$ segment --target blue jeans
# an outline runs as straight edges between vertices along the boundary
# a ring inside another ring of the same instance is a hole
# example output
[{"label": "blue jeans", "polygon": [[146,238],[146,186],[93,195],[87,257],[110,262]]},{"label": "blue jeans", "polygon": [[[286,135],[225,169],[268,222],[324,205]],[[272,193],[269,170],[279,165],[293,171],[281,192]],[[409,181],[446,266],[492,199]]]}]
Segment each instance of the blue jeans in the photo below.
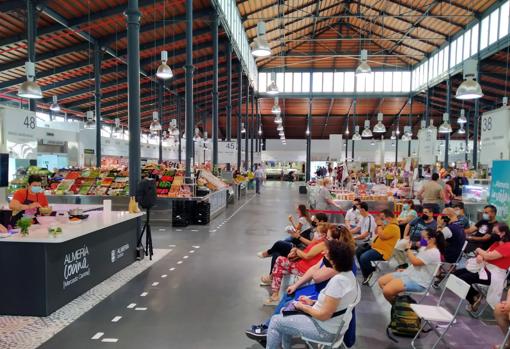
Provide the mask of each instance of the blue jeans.
[{"label": "blue jeans", "polygon": [[358,256],[358,259],[363,277],[366,278],[372,273],[373,273],[375,269],[372,265],[371,262],[373,261],[377,261],[384,260],[383,256],[380,253],[373,249],[369,249],[364,252]]},{"label": "blue jeans", "polygon": [[274,316],[268,329],[266,349],[278,349],[281,347],[284,349],[290,349],[292,346],[292,337],[299,336],[304,336],[312,339],[329,342],[335,338],[336,334],[330,333],[320,327],[313,318],[305,315],[296,315],[284,317],[284,316],[280,314]]},{"label": "blue jeans", "polygon": [[262,181],[263,180],[259,178],[255,178],[256,189],[256,193],[259,194],[260,194],[260,186]]}]

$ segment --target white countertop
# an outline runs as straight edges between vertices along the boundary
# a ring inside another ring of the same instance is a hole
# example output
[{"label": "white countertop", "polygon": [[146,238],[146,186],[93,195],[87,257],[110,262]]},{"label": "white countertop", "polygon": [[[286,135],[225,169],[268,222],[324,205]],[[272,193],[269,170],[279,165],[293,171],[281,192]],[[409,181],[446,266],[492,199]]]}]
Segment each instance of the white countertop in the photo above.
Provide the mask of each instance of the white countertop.
[{"label": "white countertop", "polygon": [[91,233],[144,215],[144,212],[131,214],[126,211],[113,211],[107,214],[99,211],[88,212],[89,217],[78,224],[68,223],[56,223],[56,225],[62,228],[62,233],[59,233],[55,238],[48,233],[48,225],[32,225],[29,229],[29,235],[24,237],[23,237],[18,233],[5,238],[0,238],[0,243],[16,242],[37,243],[62,243]]}]

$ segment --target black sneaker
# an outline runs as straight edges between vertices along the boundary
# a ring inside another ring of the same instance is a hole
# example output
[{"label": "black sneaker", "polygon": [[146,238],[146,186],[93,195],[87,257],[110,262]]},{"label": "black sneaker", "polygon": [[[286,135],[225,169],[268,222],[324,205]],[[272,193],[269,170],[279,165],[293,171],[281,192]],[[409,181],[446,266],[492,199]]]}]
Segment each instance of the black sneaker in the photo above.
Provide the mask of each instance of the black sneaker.
[{"label": "black sneaker", "polygon": [[268,327],[264,324],[260,324],[262,325],[256,325],[252,326],[250,330],[246,330],[245,333],[247,337],[251,339],[259,342],[264,341],[265,343],[267,336],[267,331]]},{"label": "black sneaker", "polygon": [[362,281],[362,285],[369,285],[373,275],[373,274],[372,272],[369,276]]},{"label": "black sneaker", "polygon": [[400,265],[396,268],[399,269],[407,269],[409,265],[407,264],[409,263],[405,263]]}]

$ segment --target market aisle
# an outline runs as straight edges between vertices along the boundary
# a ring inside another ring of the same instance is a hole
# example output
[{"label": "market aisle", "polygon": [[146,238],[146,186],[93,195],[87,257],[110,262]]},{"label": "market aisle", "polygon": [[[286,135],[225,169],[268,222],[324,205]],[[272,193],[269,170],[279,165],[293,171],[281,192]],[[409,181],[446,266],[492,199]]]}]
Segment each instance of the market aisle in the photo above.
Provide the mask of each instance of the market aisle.
[{"label": "market aisle", "polygon": [[[229,209],[207,227],[195,226],[181,229],[153,226],[154,248],[173,248],[172,252],[148,270],[138,276],[47,342],[41,348],[71,348],[76,349],[97,347],[148,348],[179,348],[194,349],[213,348],[232,349],[260,347],[245,337],[243,331],[250,324],[264,319],[269,313],[269,309],[261,307],[261,303],[267,296],[267,290],[258,286],[258,277],[269,268],[268,261],[259,261],[255,253],[283,235],[283,228],[287,223],[288,214],[293,213],[296,202],[306,200],[306,196],[299,196],[297,184],[269,182],[261,196],[254,196]],[[105,333],[98,341],[90,339],[97,333]],[[119,340],[116,344],[100,341],[109,338]],[[126,308],[131,304],[136,304],[135,308]]]}]

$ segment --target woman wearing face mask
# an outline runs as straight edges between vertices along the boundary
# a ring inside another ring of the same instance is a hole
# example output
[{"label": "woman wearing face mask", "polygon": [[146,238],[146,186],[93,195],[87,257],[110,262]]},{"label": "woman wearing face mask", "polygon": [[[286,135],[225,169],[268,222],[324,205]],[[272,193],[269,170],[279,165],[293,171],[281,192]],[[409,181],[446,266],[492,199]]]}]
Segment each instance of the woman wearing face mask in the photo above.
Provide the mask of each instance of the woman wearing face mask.
[{"label": "woman wearing face mask", "polygon": [[35,175],[30,175],[28,179],[28,188],[24,189],[20,189],[15,192],[13,198],[10,203],[10,208],[13,212],[13,220],[14,222],[21,218],[23,214],[31,215],[35,215],[40,207],[48,207],[48,200],[43,192],[41,176]]},{"label": "woman wearing face mask", "polygon": [[417,218],[417,213],[414,207],[414,205],[413,200],[406,200],[402,206],[402,210],[397,218],[397,222],[400,228],[401,232],[401,237],[405,236],[404,235],[404,232],[407,224],[411,222],[415,219]]},{"label": "woman wearing face mask", "polygon": [[405,251],[410,267],[406,269],[400,269],[396,272],[384,275],[380,278],[378,282],[383,292],[384,297],[392,304],[397,295],[402,292],[424,292],[434,275],[433,274],[437,265],[441,262],[441,254],[443,253],[446,244],[442,233],[431,229],[426,229],[422,231],[422,242],[425,247],[421,247],[418,253],[414,254],[411,249],[411,243],[410,241]]}]

